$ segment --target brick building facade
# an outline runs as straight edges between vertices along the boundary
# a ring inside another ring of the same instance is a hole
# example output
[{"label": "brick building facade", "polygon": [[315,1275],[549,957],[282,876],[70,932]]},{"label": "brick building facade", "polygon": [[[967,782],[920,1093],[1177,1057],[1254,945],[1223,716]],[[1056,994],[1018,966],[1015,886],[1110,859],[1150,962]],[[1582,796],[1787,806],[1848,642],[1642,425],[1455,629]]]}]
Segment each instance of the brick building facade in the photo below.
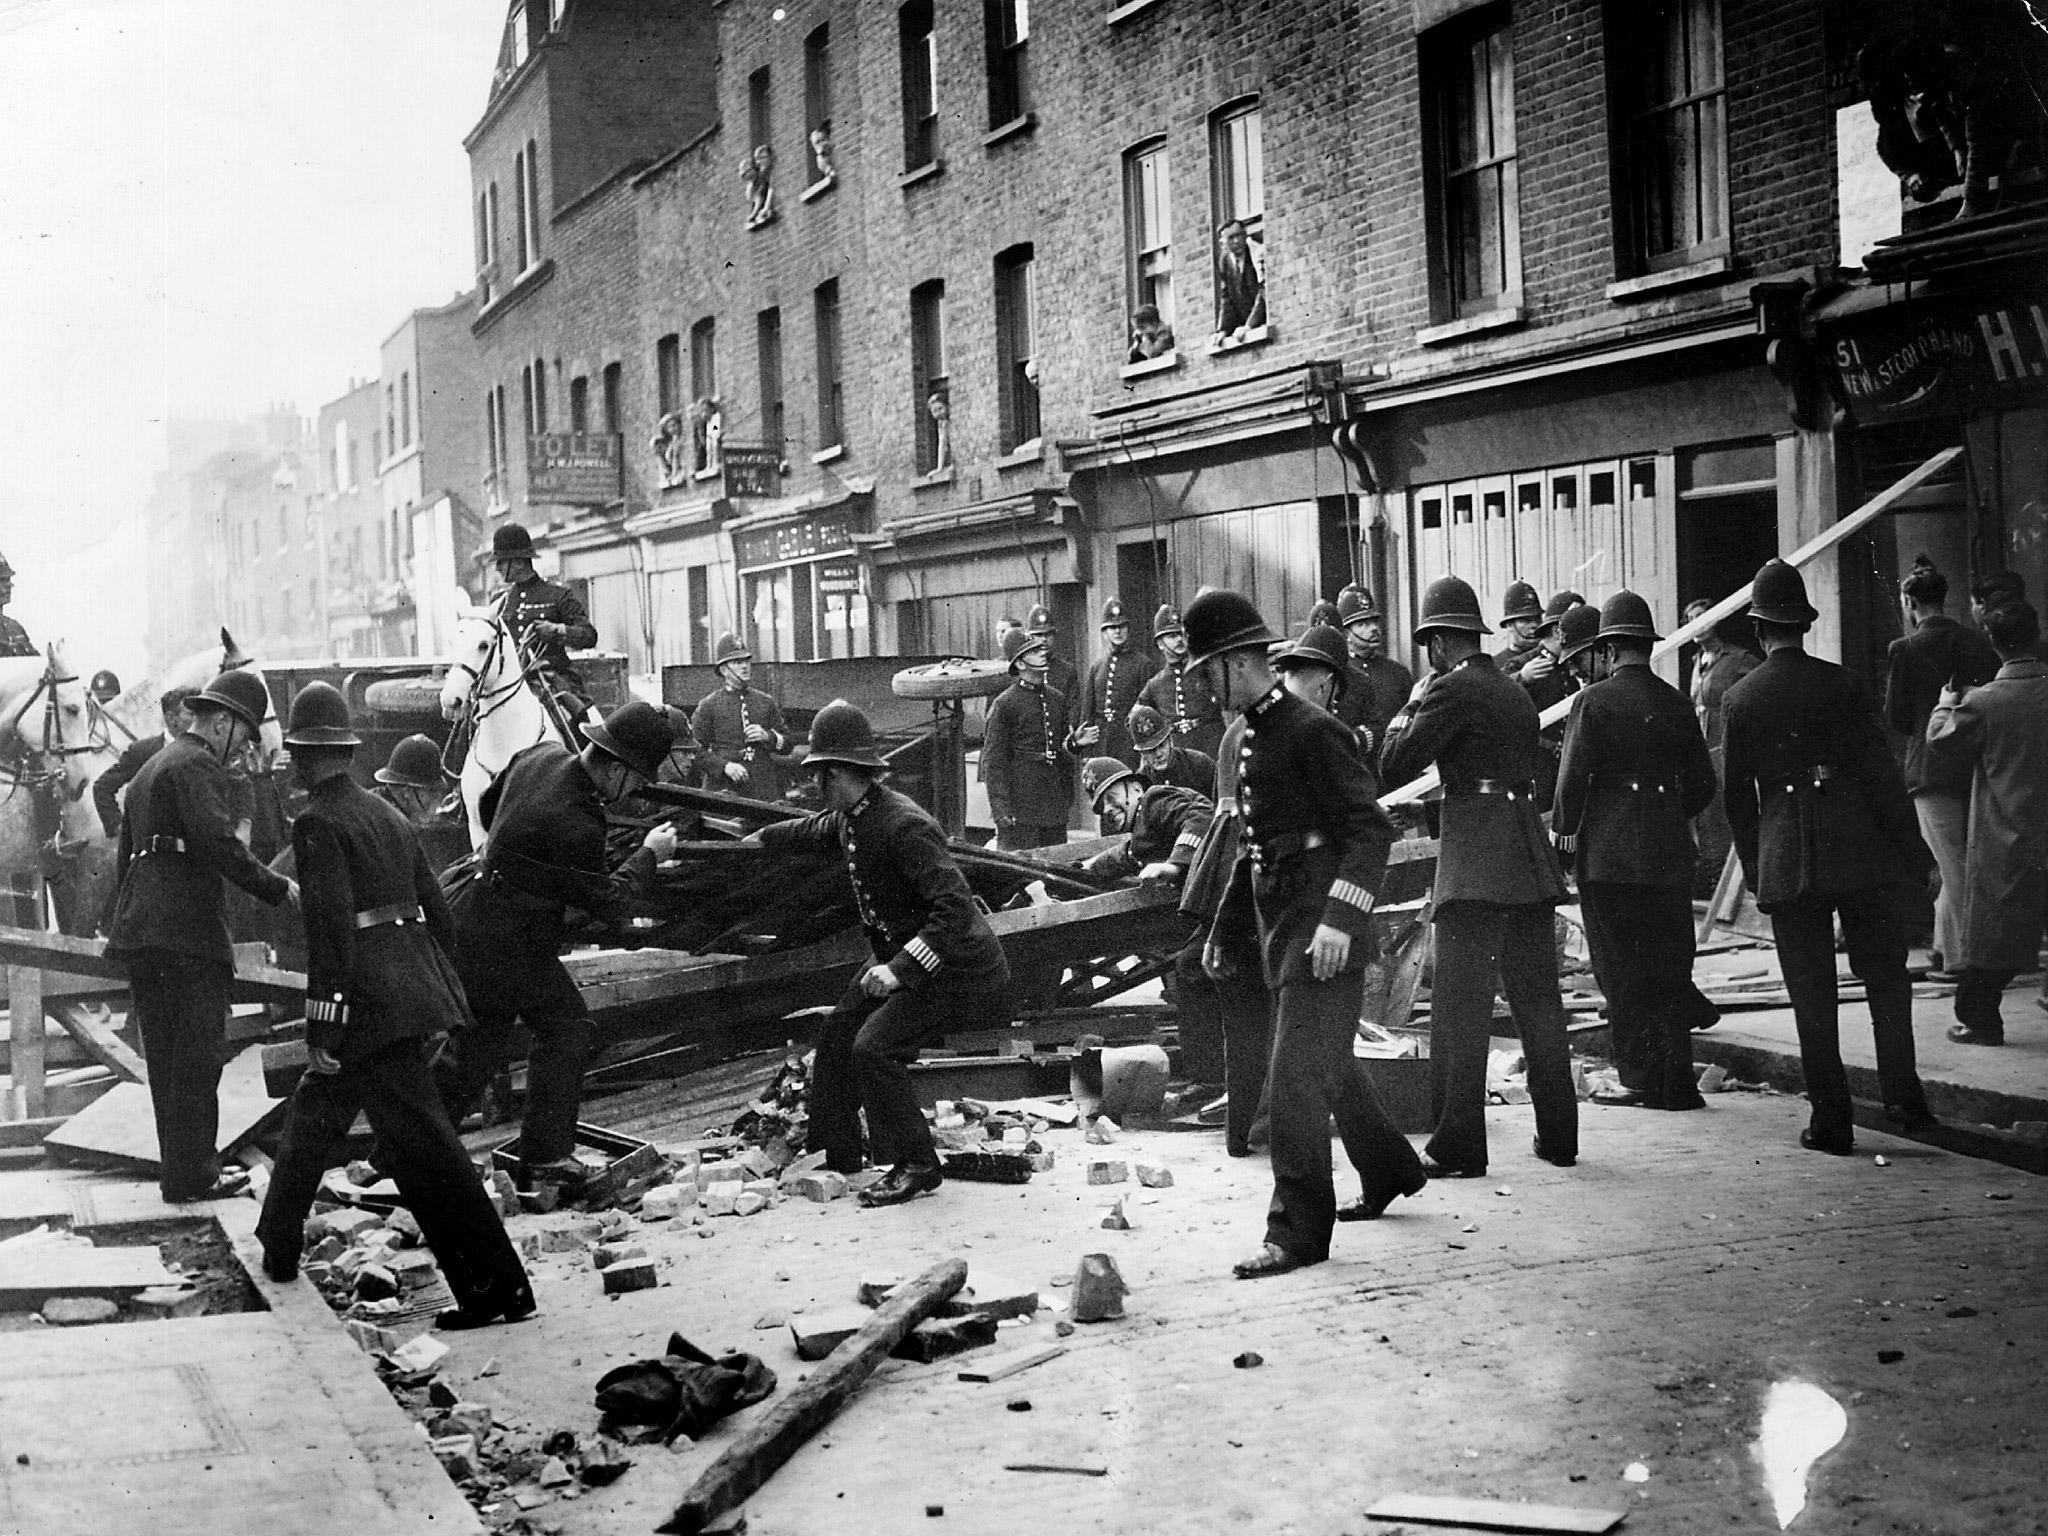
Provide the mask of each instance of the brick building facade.
[{"label": "brick building facade", "polygon": [[[470,138],[486,301],[474,320],[488,401],[473,427],[491,447],[490,504],[533,525],[563,577],[585,583],[602,638],[642,668],[705,658],[718,631],[738,627],[765,657],[990,650],[995,619],[1047,599],[1078,662],[1109,592],[1140,613],[1211,583],[1240,586],[1285,625],[1354,576],[1380,592],[1401,634],[1422,586],[1447,569],[1473,580],[1491,611],[1514,578],[1600,597],[1629,584],[1670,624],[1687,598],[1720,595],[1880,484],[1895,453],[1866,452],[1825,412],[1796,421],[1759,329],[1772,290],[1819,291],[1837,282],[1837,122],[1854,45],[1819,0],[1509,3],[1163,0],[1107,5],[664,5],[625,28],[611,0],[565,0],[503,56],[491,106]],[[609,437],[620,466],[606,499],[546,500],[529,493],[527,437]],[[1860,544],[1811,571],[1825,646],[1871,613],[1867,587],[1838,573],[1892,555]],[[1264,285],[1256,312],[1217,252],[1234,224]],[[1134,349],[1133,315],[1149,302],[1171,330]]]}]

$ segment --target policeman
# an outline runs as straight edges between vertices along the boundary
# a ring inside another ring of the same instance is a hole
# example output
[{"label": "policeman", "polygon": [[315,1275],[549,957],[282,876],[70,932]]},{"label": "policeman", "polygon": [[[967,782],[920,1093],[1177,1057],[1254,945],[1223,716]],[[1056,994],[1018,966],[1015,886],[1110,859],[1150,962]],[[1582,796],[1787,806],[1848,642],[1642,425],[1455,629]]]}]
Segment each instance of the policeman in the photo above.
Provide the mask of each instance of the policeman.
[{"label": "policeman", "polygon": [[1146,784],[1173,784],[1207,796],[1214,794],[1216,761],[1210,754],[1194,750],[1177,741],[1167,720],[1154,705],[1142,702],[1132,707],[1127,726],[1139,759],[1137,772]]},{"label": "policeman", "polygon": [[477,1025],[461,1033],[437,1073],[450,1118],[460,1126],[509,1051],[515,1023],[523,1023],[533,1038],[520,1149],[528,1174],[567,1183],[581,1176],[573,1158],[581,1085],[593,1027],[579,990],[558,957],[565,938],[565,910],[573,906],[604,921],[618,918],[630,894],[646,887],[657,863],[673,854],[677,834],[669,823],[655,825],[616,873],[607,869],[605,809],[653,779],[674,741],[666,713],[636,700],[589,727],[580,753],[550,740],[517,753],[478,799],[478,814],[487,834],[473,878],[452,897],[458,972]]},{"label": "policeman", "polygon": [[1602,625],[1601,610],[1582,603],[1567,610],[1558,621],[1559,660],[1581,688],[1603,679],[1609,674],[1605,652],[1598,644]]},{"label": "policeman", "polygon": [[794,747],[778,703],[768,694],[751,686],[752,651],[732,632],[719,635],[713,657],[721,686],[700,700],[691,719],[691,732],[701,752],[701,770],[710,787],[762,801],[781,801],[786,787],[782,760]]},{"label": "policeman", "polygon": [[1428,587],[1415,635],[1425,643],[1433,672],[1389,726],[1381,764],[1385,783],[1401,786],[1436,764],[1444,786],[1440,848],[1434,890],[1435,958],[1432,1011],[1432,1090],[1437,1122],[1423,1165],[1434,1177],[1482,1177],[1488,1162],[1484,1099],[1492,1004],[1497,989],[1504,991],[1522,1039],[1537,1127],[1536,1156],[1559,1166],[1573,1166],[1577,1153],[1577,1107],[1570,1072],[1553,930],[1555,907],[1567,897],[1563,874],[1532,801],[1533,781],[1542,759],[1536,711],[1528,696],[1480,647],[1487,628],[1470,585],[1447,575]]},{"label": "policeman", "polygon": [[[1117,759],[1097,756],[1084,764],[1080,781],[1105,837],[1127,834],[1115,848],[1087,859],[1084,869],[1145,882],[1180,887],[1215,813],[1208,795],[1172,784],[1150,784]],[[1228,1075],[1223,1020],[1215,998],[1216,984],[1201,969],[1208,924],[1199,922],[1175,960],[1175,994],[1182,1074],[1189,1082],[1182,1099],[1205,1100],[1223,1092]]]},{"label": "policeman", "polygon": [[4,554],[0,554],[0,658],[33,657],[40,654],[23,626],[4,611],[12,601],[14,571]]},{"label": "policeman", "polygon": [[120,790],[131,784],[144,765],[160,752],[168,741],[174,740],[187,730],[191,721],[185,705],[197,690],[179,685],[166,690],[158,699],[164,730],[153,735],[132,740],[121,752],[115,763],[95,778],[92,785],[94,803],[106,835],[111,839],[118,835],[122,818],[119,800]]},{"label": "policeman", "polygon": [[[1533,657],[1539,647],[1537,631],[1542,621],[1543,607],[1537,590],[1529,582],[1518,580],[1510,584],[1503,597],[1502,624],[1512,637],[1511,643],[1495,657],[1500,670],[1511,677],[1519,673],[1522,666]],[[1415,639],[1421,640],[1419,629]]]},{"label": "policeman", "polygon": [[1028,611],[1024,626],[1027,633],[1044,641],[1048,649],[1048,658],[1046,663],[1047,685],[1068,700],[1070,714],[1080,708],[1082,680],[1073,662],[1051,650],[1058,630],[1050,610],[1045,604],[1036,604]]},{"label": "policeman", "polygon": [[121,682],[117,674],[108,669],[101,669],[94,674],[88,685],[88,694],[94,705],[102,709],[113,701],[123,691]]},{"label": "policeman", "polygon": [[1414,687],[1414,677],[1407,667],[1385,655],[1384,618],[1371,591],[1351,585],[1338,594],[1335,622],[1344,635],[1351,675],[1341,689],[1335,711],[1340,719],[1358,733],[1362,752],[1370,762],[1375,756],[1386,726]]},{"label": "policeman", "polygon": [[522,524],[507,522],[494,530],[490,557],[508,592],[503,614],[515,638],[531,641],[539,664],[559,694],[567,696],[568,713],[579,720],[590,707],[584,683],[569,656],[569,649],[594,649],[599,637],[580,599],[567,587],[542,580],[534,568],[535,550],[530,533]]},{"label": "policeman", "polygon": [[826,809],[808,817],[768,825],[750,837],[769,848],[827,850],[843,857],[875,962],[865,967],[824,1024],[811,1071],[810,1121],[830,1169],[851,1174],[862,1167],[862,1113],[876,1162],[890,1164],[890,1173],[860,1196],[865,1205],[901,1204],[938,1187],[943,1177],[931,1133],[917,1104],[907,1068],[922,1045],[960,1023],[984,1026],[1007,1020],[1008,963],[935,821],[911,799],[880,784],[884,765],[867,719],[856,707],[840,699],[817,712],[810,733],[807,763],[816,776]]},{"label": "policeman", "polygon": [[459,1303],[436,1326],[469,1328],[530,1315],[536,1304],[526,1274],[441,1102],[428,1061],[429,1040],[464,1028],[470,1021],[452,960],[453,923],[436,878],[402,815],[350,777],[351,754],[360,744],[341,693],[315,680],[293,699],[285,740],[309,802],[293,827],[293,852],[302,887],[307,949],[307,1038],[311,1066],[295,1089],[257,1231],[269,1276],[283,1282],[296,1275],[304,1225],[324,1169],[334,1162],[359,1111],[366,1113],[388,1167]]},{"label": "policeman", "polygon": [[471,850],[466,818],[448,794],[452,781],[442,762],[442,748],[431,737],[417,733],[398,742],[385,765],[374,772],[377,794],[401,813],[414,833],[437,875]]},{"label": "policeman", "polygon": [[1139,691],[1138,699],[1160,713],[1179,744],[1213,760],[1223,732],[1222,712],[1199,672],[1188,667],[1188,641],[1179,611],[1170,604],[1159,607],[1154,619],[1154,644],[1161,657],[1161,666]]},{"label": "policeman", "polygon": [[[1237,791],[1244,843],[1213,926],[1206,959],[1212,972],[1228,972],[1234,952],[1254,938],[1261,948],[1265,980],[1278,999],[1270,1064],[1271,1152],[1275,1183],[1263,1246],[1234,1268],[1239,1279],[1276,1275],[1326,1259],[1335,1221],[1375,1219],[1398,1196],[1418,1193],[1425,1182],[1415,1152],[1387,1118],[1352,1046],[1362,1005],[1363,971],[1371,956],[1370,914],[1393,835],[1350,731],[1326,712],[1296,697],[1276,680],[1266,650],[1276,638],[1243,595],[1219,590],[1198,595],[1187,615],[1191,650],[1224,706],[1246,718]],[[1332,1178],[1328,1128],[1332,1115],[1363,1187],[1360,1197],[1339,1211]]]},{"label": "policeman", "polygon": [[[1582,687],[1579,673],[1564,664],[1561,620],[1569,610],[1588,606],[1581,594],[1568,590],[1554,594],[1545,607],[1536,630],[1537,646],[1516,675],[1540,713]],[[1553,804],[1558,758],[1562,748],[1564,723],[1558,722],[1544,728],[1541,736],[1545,756],[1536,781],[1537,811],[1547,813]]]},{"label": "policeman", "polygon": [[1886,888],[1904,881],[1928,881],[1935,870],[1898,766],[1889,752],[1870,695],[1857,675],[1805,652],[1802,635],[1817,618],[1797,569],[1773,559],[1756,576],[1749,611],[1766,659],[1724,696],[1725,803],[1739,860],[1759,910],[1769,914],[1799,1037],[1810,1119],[1799,1144],[1810,1150],[1846,1155],[1853,1150],[1852,1105],[1839,1047],[1834,925],[1838,916],[1851,969],[1865,987],[1872,1017],[1879,1082],[1887,1115],[1910,1130],[1934,1123],[1916,1070],[1905,937]]},{"label": "policeman", "polygon": [[1328,626],[1313,626],[1291,645],[1270,653],[1271,665],[1291,693],[1342,719],[1340,707],[1355,676],[1345,639],[1338,629]]},{"label": "policeman", "polygon": [[[1707,748],[1688,698],[1652,671],[1649,652],[1657,637],[1645,599],[1624,590],[1609,598],[1600,611],[1596,645],[1607,656],[1607,679],[1590,684],[1571,711],[1564,740],[1553,831],[1559,851],[1575,866],[1581,909],[1596,979],[1605,998],[1622,1089],[1594,1094],[1600,1103],[1671,1110],[1704,1109],[1692,1069],[1691,1039],[1695,938],[1690,894],[1693,848],[1691,820],[1711,802],[1717,786]],[[1581,604],[1563,618],[1589,610]]]},{"label": "policeman", "polygon": [[1128,715],[1153,671],[1144,653],[1130,643],[1130,625],[1120,598],[1110,597],[1102,610],[1101,630],[1107,649],[1090,669],[1084,696],[1078,708],[1079,721],[1069,746],[1078,755],[1083,748],[1094,754],[1114,756],[1135,768],[1138,758],[1128,732]]},{"label": "policeman", "polygon": [[272,905],[299,900],[296,883],[265,868],[234,834],[226,760],[257,735],[270,703],[261,681],[248,672],[228,671],[188,699],[188,728],[145,763],[130,784],[116,857],[118,888],[106,952],[126,963],[146,1060],[160,1156],[159,1183],[164,1200],[174,1203],[226,1198],[246,1187],[246,1174],[223,1175],[217,1160],[218,1094],[234,965],[225,912],[225,881]]},{"label": "policeman", "polygon": [[1004,655],[1014,682],[989,706],[980,765],[997,831],[998,849],[1021,850],[1065,843],[1068,809],[1074,792],[1073,762],[1064,745],[1068,736],[1068,699],[1047,687],[1045,665],[1049,655],[1045,641],[1019,629],[1005,638]]}]

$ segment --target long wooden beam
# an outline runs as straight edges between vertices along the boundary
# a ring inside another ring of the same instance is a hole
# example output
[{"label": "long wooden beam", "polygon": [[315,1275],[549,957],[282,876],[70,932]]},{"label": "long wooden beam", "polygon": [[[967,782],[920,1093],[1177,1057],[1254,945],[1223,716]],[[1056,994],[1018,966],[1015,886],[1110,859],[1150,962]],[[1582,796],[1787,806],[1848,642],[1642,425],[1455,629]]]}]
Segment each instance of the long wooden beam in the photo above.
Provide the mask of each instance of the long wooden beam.
[{"label": "long wooden beam", "polygon": [[[102,940],[0,924],[0,963],[82,976],[127,980],[126,964],[108,955]],[[231,996],[235,1001],[301,1000],[306,986],[305,974],[251,961],[239,945]]]},{"label": "long wooden beam", "polygon": [[[1797,569],[1857,534],[1921,485],[1950,467],[1963,453],[1961,446],[1943,449],[1783,559]],[[1653,660],[1677,650],[1749,604],[1754,582],[1747,583],[1658,642],[1652,649]],[[1440,777],[1434,768],[1381,797],[1383,805],[1416,803],[1440,786]],[[1545,728],[1569,716],[1576,693],[1546,708],[1539,718]]]}]

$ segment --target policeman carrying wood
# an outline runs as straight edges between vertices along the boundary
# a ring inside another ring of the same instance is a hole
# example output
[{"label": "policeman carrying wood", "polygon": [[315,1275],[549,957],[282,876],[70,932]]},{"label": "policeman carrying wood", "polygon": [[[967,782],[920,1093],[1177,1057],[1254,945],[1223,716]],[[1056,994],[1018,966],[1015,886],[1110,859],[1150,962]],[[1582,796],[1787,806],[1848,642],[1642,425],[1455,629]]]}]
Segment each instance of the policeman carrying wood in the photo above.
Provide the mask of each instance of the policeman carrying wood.
[{"label": "policeman carrying wood", "polygon": [[1798,569],[1773,559],[1755,577],[1749,609],[1765,659],[1724,696],[1725,803],[1738,857],[1759,909],[1770,916],[1784,981],[1795,1013],[1810,1118],[1799,1145],[1810,1150],[1847,1156],[1854,1148],[1851,1094],[1839,1049],[1835,924],[1839,920],[1851,971],[1864,984],[1872,1018],[1879,1083],[1887,1116],[1906,1130],[1934,1124],[1916,1068],[1906,938],[1894,903],[1897,885],[1939,879],[1900,771],[1883,736],[1873,700],[1860,677],[1804,651],[1803,635],[1817,618]]},{"label": "policeman carrying wood", "polygon": [[[1695,940],[1690,892],[1694,846],[1691,822],[1714,798],[1718,785],[1690,700],[1650,669],[1650,648],[1657,640],[1648,604],[1639,595],[1622,590],[1602,605],[1595,643],[1607,656],[1607,677],[1588,686],[1572,709],[1564,736],[1552,831],[1560,852],[1575,865],[1581,909],[1596,979],[1606,1000],[1622,1091],[1594,1095],[1601,1103],[1677,1111],[1705,1108],[1693,1074],[1690,1031],[1701,1019],[1690,1009]],[[1576,661],[1567,631],[1561,660]],[[1567,621],[1591,609],[1582,605],[1560,616]]]},{"label": "policeman carrying wood", "polygon": [[719,635],[713,656],[721,686],[700,700],[691,719],[691,733],[702,752],[701,769],[709,787],[757,800],[774,802],[782,800],[786,786],[782,760],[795,745],[786,728],[779,703],[751,683],[753,652],[732,632]]},{"label": "policeman carrying wood", "polygon": [[[1269,1078],[1274,1186],[1263,1245],[1233,1269],[1240,1279],[1281,1274],[1326,1260],[1335,1221],[1377,1219],[1395,1198],[1420,1192],[1425,1179],[1414,1150],[1388,1119],[1353,1048],[1362,1002],[1364,969],[1374,952],[1369,920],[1395,830],[1378,804],[1352,732],[1332,716],[1281,687],[1268,660],[1268,646],[1278,639],[1246,597],[1213,590],[1198,596],[1187,612],[1190,650],[1225,709],[1246,719],[1237,791],[1243,846],[1213,926],[1206,960],[1213,973],[1227,971],[1248,941],[1259,945],[1266,984],[1278,997]],[[1332,1179],[1329,1126],[1332,1115],[1361,1183],[1361,1196],[1339,1209]]]},{"label": "policeman carrying wood", "polygon": [[1443,782],[1442,828],[1434,891],[1435,967],[1432,991],[1432,1092],[1437,1122],[1423,1164],[1432,1177],[1478,1178],[1488,1165],[1485,1074],[1495,990],[1504,991],[1521,1035],[1537,1128],[1535,1154],[1557,1166],[1572,1167],[1578,1154],[1577,1103],[1571,1078],[1554,938],[1554,909],[1568,895],[1564,877],[1533,803],[1533,785],[1541,760],[1538,714],[1525,691],[1482,651],[1480,637],[1489,633],[1470,585],[1449,575],[1430,584],[1415,635],[1426,645],[1432,672],[1389,726],[1381,764],[1385,783],[1399,787],[1436,764]]},{"label": "policeman carrying wood", "polygon": [[843,860],[875,962],[865,965],[826,1021],[814,1056],[809,1100],[810,1128],[830,1170],[851,1174],[862,1169],[862,1120],[875,1161],[890,1166],[886,1177],[860,1195],[864,1205],[902,1204],[941,1186],[944,1177],[933,1138],[916,1100],[907,1068],[922,1046],[952,1027],[984,1027],[1007,1020],[1008,962],[936,822],[914,800],[881,784],[886,767],[864,713],[840,699],[817,712],[811,728],[806,764],[815,774],[826,809],[809,817],[767,825],[748,838],[772,849],[802,848],[835,853]]},{"label": "policeman carrying wood", "polygon": [[447,1115],[428,1063],[431,1041],[467,1027],[470,1018],[453,962],[454,924],[434,873],[402,814],[351,778],[350,761],[359,742],[341,693],[315,680],[293,699],[285,740],[308,802],[292,829],[307,940],[307,1040],[311,1065],[294,1091],[258,1228],[266,1273],[283,1282],[297,1273],[303,1228],[324,1170],[336,1160],[359,1111],[367,1115],[381,1155],[459,1303],[436,1326],[464,1328],[524,1318],[537,1306],[526,1273]]},{"label": "policeman carrying wood", "polygon": [[230,882],[271,906],[299,900],[295,882],[264,867],[235,834],[227,760],[257,736],[270,704],[262,681],[251,673],[230,670],[188,699],[188,728],[145,763],[128,787],[116,858],[117,890],[106,951],[126,964],[146,1061],[159,1150],[159,1185],[164,1199],[172,1204],[226,1198],[247,1187],[240,1170],[224,1176],[217,1161],[218,1101],[234,962],[226,918],[225,887]]},{"label": "policeman carrying wood", "polygon": [[986,786],[1000,850],[1023,850],[1064,843],[1073,787],[1073,761],[1065,746],[1069,731],[1069,699],[1048,687],[1045,669],[1049,654],[1045,641],[1020,629],[1007,634],[1002,645],[1013,683],[988,706],[980,768]]}]

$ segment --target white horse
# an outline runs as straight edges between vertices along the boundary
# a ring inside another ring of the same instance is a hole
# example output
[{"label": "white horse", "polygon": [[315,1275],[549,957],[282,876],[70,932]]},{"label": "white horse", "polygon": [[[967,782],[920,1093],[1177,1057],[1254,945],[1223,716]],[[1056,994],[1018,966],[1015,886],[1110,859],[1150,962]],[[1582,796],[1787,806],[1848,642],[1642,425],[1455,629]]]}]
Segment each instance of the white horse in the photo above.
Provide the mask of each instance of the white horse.
[{"label": "white horse", "polygon": [[[53,642],[44,657],[0,659],[0,884],[23,895],[34,890],[39,873],[58,887],[57,914],[75,928],[80,903],[74,900],[74,861],[95,838],[104,842],[86,792],[97,773],[114,760],[117,749],[78,677],[66,662],[63,642]],[[28,914],[26,901],[0,915],[6,922]]]},{"label": "white horse", "polygon": [[468,739],[459,781],[473,848],[481,849],[486,838],[478,810],[479,798],[517,752],[548,740],[574,751],[565,723],[544,693],[546,685],[536,658],[515,639],[503,617],[504,598],[483,609],[465,608],[457,624],[449,669],[438,696],[442,712]]}]

